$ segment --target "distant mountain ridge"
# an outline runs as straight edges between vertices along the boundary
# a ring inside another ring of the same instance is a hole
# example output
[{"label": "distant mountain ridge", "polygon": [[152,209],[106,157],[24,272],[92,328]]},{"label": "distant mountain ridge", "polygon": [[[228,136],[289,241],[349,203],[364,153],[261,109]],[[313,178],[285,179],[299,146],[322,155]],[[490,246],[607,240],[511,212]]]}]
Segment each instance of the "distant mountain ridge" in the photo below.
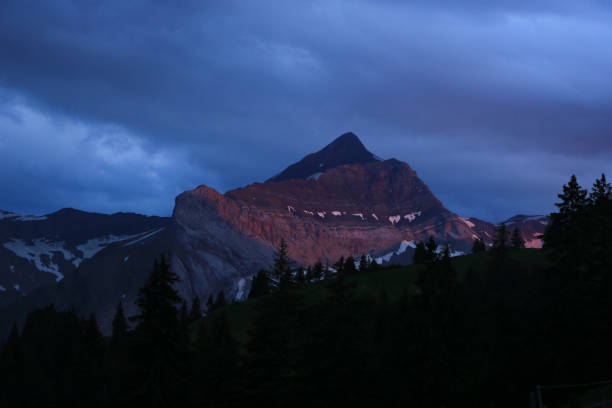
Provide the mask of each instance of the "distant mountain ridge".
[{"label": "distant mountain ridge", "polygon": [[107,247],[117,243],[128,245],[160,232],[169,225],[170,219],[161,217],[149,217],[132,213],[118,213],[110,215],[80,211],[69,207],[49,214],[38,216],[21,215],[6,211],[0,211],[0,305],[16,295],[23,296],[43,285],[60,281],[80,267],[84,261],[89,261]]}]

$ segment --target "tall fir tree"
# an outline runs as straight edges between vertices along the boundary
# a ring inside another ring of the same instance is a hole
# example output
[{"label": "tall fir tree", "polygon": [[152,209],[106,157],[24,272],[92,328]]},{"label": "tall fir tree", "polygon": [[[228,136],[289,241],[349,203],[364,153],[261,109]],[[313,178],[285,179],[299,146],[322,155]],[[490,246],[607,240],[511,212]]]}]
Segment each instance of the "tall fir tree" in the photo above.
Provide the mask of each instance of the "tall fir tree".
[{"label": "tall fir tree", "polygon": [[214,311],[215,304],[214,299],[212,294],[209,294],[209,296],[206,303],[206,311],[208,315]]},{"label": "tall fir tree", "polygon": [[126,318],[124,312],[122,302],[120,301],[117,306],[117,308],[113,319],[112,326],[112,334],[111,341],[116,342],[120,341],[124,339],[126,335],[128,330],[128,326]]},{"label": "tall fir tree", "polygon": [[187,303],[185,299],[182,300],[180,311],[179,314],[179,319],[182,324],[186,326],[189,322],[189,315]]},{"label": "tall fir tree", "polygon": [[346,276],[354,275],[356,273],[357,269],[356,270],[355,259],[351,256],[350,256],[346,258],[343,270]]},{"label": "tall fir tree", "polygon": [[202,313],[201,302],[199,296],[196,295],[192,303],[189,315],[189,320],[192,322],[199,321],[202,317]]},{"label": "tall fir tree", "polygon": [[589,201],[586,190],[581,187],[578,183],[575,175],[572,175],[569,182],[563,186],[563,192],[557,196],[562,200],[554,205],[559,208],[559,212],[554,212],[550,214],[550,222],[543,236],[544,244],[544,248],[548,253],[550,258],[555,261],[560,261],[568,266],[576,263],[579,250],[576,244],[583,242],[587,238],[583,232],[582,223],[580,218],[585,216],[584,210],[588,207]]},{"label": "tall fir tree", "polygon": [[227,300],[225,294],[223,290],[220,290],[220,291],[217,296],[214,306],[214,310],[217,310],[227,305]]},{"label": "tall fir tree", "polygon": [[176,306],[181,304],[182,300],[174,286],[179,280],[178,276],[171,271],[163,255],[159,262],[155,261],[153,270],[140,291],[136,302],[140,313],[132,318],[137,324],[134,330],[134,338],[132,350],[135,361],[134,367],[136,371],[133,377],[137,383],[130,396],[131,403],[159,407],[184,405],[184,379],[187,374],[186,345],[187,338],[184,325],[179,321],[179,311]]},{"label": "tall fir tree", "polygon": [[362,254],[359,260],[359,272],[363,272],[368,270],[369,268],[369,264],[368,257],[364,254]]},{"label": "tall fir tree", "polygon": [[598,206],[605,202],[612,200],[612,185],[606,181],[606,177],[604,173],[602,173],[601,178],[596,180],[592,186],[592,190],[589,196],[589,200],[594,204],[592,205]]},{"label": "tall fir tree", "polygon": [[493,249],[499,252],[503,252],[507,246],[507,231],[505,223],[501,223],[496,227],[495,234],[493,242]]},{"label": "tall fir tree", "polygon": [[248,298],[255,298],[259,297],[264,296],[270,293],[271,286],[270,284],[270,280],[268,276],[268,271],[261,269],[255,276],[252,281],[251,288],[249,293]]},{"label": "tall fir tree", "polygon": [[429,236],[429,238],[425,246],[426,250],[425,254],[426,256],[426,262],[429,263],[433,262],[437,259],[437,255],[438,245],[435,240],[433,236]]},{"label": "tall fir tree", "polygon": [[278,250],[275,257],[274,262],[272,274],[273,279],[278,283],[283,278],[290,272],[290,260],[288,254],[287,242],[283,239],[281,239]]},{"label": "tall fir tree", "polygon": [[313,281],[318,281],[322,279],[324,274],[324,269],[323,265],[321,261],[319,261],[314,265],[313,270]]},{"label": "tall fir tree", "polygon": [[521,232],[518,227],[515,226],[512,233],[511,240],[511,247],[514,248],[525,248],[525,242],[522,236]]},{"label": "tall fir tree", "polygon": [[473,243],[472,249],[472,253],[486,252],[486,245],[484,241],[478,238],[476,238]]},{"label": "tall fir tree", "polygon": [[413,264],[424,264],[426,263],[428,259],[427,254],[427,250],[424,243],[421,241],[416,244],[415,249],[413,256]]}]

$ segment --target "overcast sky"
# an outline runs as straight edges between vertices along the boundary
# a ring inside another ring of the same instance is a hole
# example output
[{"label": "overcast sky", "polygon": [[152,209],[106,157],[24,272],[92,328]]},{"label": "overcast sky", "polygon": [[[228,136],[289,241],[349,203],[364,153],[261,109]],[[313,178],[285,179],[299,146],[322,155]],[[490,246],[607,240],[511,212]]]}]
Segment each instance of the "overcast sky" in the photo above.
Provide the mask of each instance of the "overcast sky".
[{"label": "overcast sky", "polygon": [[21,213],[41,214],[65,207],[104,212],[129,211],[169,216],[177,193],[204,183],[222,191],[264,180],[347,131],[355,132],[370,151],[384,158],[394,157],[409,163],[450,211],[498,222],[517,213],[538,214],[550,212],[562,186],[573,172],[586,187],[602,172],[612,173],[612,6],[589,0],[519,1],[400,1],[268,0],[210,1],[48,1],[2,0],[0,10],[0,208]]}]

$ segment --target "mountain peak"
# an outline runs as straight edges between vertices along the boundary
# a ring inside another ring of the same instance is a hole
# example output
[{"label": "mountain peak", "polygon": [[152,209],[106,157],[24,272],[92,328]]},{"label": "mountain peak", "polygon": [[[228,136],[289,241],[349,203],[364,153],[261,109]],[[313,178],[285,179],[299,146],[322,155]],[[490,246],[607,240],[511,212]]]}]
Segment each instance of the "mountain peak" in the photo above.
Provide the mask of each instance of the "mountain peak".
[{"label": "mountain peak", "polygon": [[317,179],[321,174],[330,169],[341,165],[350,164],[361,164],[379,161],[381,160],[367,150],[355,133],[351,132],[347,132],[338,137],[318,152],[310,154],[306,156],[298,162],[288,167],[282,172],[266,181],[283,181],[293,179],[307,179],[312,178]]}]

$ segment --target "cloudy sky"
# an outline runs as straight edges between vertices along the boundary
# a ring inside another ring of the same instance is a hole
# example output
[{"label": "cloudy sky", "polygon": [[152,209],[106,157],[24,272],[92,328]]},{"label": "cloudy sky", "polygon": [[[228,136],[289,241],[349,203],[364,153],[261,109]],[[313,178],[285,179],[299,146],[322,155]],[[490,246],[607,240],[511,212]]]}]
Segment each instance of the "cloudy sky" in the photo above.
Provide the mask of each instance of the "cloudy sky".
[{"label": "cloudy sky", "polygon": [[590,0],[521,1],[392,1],[279,0],[199,1],[48,1],[2,0],[0,10],[0,208],[22,213],[40,214],[67,207],[103,212],[130,211],[169,216],[175,195],[203,183],[223,191],[265,179],[349,130],[355,132],[372,152],[384,158],[394,157],[409,163],[450,210],[496,222],[517,213],[549,213],[562,186],[574,172],[583,185],[590,185],[601,172],[612,173],[612,5]]}]

